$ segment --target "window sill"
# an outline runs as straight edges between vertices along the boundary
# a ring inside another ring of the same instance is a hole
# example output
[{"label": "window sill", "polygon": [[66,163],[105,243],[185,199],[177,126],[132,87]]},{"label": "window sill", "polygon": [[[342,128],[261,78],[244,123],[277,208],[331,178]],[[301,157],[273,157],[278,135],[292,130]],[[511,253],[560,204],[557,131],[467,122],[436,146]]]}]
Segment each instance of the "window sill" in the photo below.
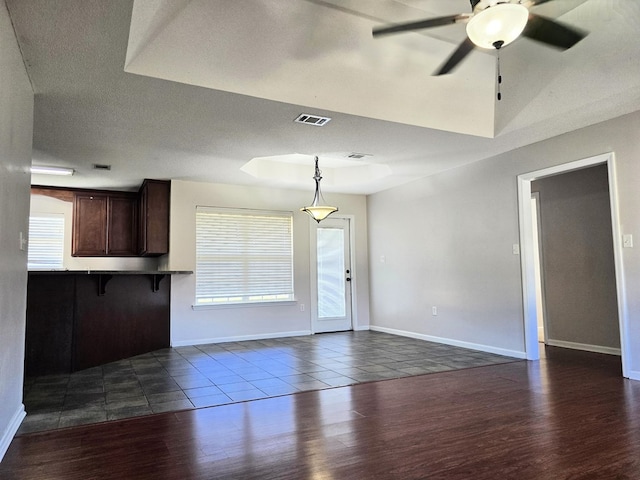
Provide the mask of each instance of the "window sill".
[{"label": "window sill", "polygon": [[283,307],[294,306],[298,304],[297,300],[286,300],[284,301],[258,302],[238,303],[234,304],[232,303],[213,305],[192,305],[191,307],[193,311],[204,310],[231,309],[240,308],[273,307]]}]

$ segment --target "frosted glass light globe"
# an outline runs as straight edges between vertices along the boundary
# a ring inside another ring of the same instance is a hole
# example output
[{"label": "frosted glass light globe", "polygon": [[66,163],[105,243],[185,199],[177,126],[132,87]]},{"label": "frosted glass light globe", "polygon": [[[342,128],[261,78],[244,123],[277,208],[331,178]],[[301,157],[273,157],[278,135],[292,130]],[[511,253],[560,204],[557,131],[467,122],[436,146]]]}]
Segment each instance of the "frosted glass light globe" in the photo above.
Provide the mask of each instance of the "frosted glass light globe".
[{"label": "frosted glass light globe", "polygon": [[474,15],[468,23],[466,28],[468,37],[476,46],[487,49],[496,48],[496,42],[502,42],[500,46],[507,45],[517,39],[523,31],[528,21],[529,11],[525,6],[518,4],[503,3],[494,5],[483,10]]}]

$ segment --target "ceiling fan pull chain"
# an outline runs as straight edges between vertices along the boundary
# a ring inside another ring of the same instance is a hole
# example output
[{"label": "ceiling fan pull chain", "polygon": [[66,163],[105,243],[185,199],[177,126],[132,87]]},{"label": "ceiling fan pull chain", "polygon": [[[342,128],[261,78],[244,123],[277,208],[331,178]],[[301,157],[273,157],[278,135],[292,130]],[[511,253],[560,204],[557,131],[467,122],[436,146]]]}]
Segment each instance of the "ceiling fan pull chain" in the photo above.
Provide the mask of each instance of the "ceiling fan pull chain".
[{"label": "ceiling fan pull chain", "polygon": [[502,78],[500,68],[500,50],[496,49],[497,71],[497,100],[500,101],[502,97],[501,92],[501,88]]}]

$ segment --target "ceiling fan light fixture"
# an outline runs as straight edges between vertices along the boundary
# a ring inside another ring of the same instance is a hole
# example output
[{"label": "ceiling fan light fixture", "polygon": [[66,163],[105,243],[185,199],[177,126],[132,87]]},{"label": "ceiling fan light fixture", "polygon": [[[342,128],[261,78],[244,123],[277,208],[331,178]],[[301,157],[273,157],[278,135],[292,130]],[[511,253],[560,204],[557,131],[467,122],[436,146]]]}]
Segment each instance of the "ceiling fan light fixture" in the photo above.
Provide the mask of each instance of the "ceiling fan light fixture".
[{"label": "ceiling fan light fixture", "polygon": [[498,3],[483,10],[477,13],[471,18],[466,27],[467,34],[470,40],[477,46],[481,48],[490,49],[497,48],[496,43],[501,47],[507,45],[517,39],[523,31],[527,23],[529,15],[529,11],[524,5],[511,3]]}]

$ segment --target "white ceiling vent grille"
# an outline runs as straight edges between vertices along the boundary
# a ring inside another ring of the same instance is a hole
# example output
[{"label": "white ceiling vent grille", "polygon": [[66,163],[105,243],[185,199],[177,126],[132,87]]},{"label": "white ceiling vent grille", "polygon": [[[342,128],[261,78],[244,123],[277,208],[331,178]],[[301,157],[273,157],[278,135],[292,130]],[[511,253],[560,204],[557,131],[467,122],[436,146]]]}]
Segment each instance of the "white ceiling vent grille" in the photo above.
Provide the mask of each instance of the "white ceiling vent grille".
[{"label": "white ceiling vent grille", "polygon": [[93,168],[97,170],[107,170],[107,171],[111,170],[111,165],[103,164],[93,164]]},{"label": "white ceiling vent grille", "polygon": [[347,154],[347,158],[354,159],[358,160],[367,157],[372,156],[371,154],[361,153],[360,153],[355,152],[348,155]]},{"label": "white ceiling vent grille", "polygon": [[327,124],[332,118],[308,114],[300,114],[293,122],[317,126],[323,126]]}]

